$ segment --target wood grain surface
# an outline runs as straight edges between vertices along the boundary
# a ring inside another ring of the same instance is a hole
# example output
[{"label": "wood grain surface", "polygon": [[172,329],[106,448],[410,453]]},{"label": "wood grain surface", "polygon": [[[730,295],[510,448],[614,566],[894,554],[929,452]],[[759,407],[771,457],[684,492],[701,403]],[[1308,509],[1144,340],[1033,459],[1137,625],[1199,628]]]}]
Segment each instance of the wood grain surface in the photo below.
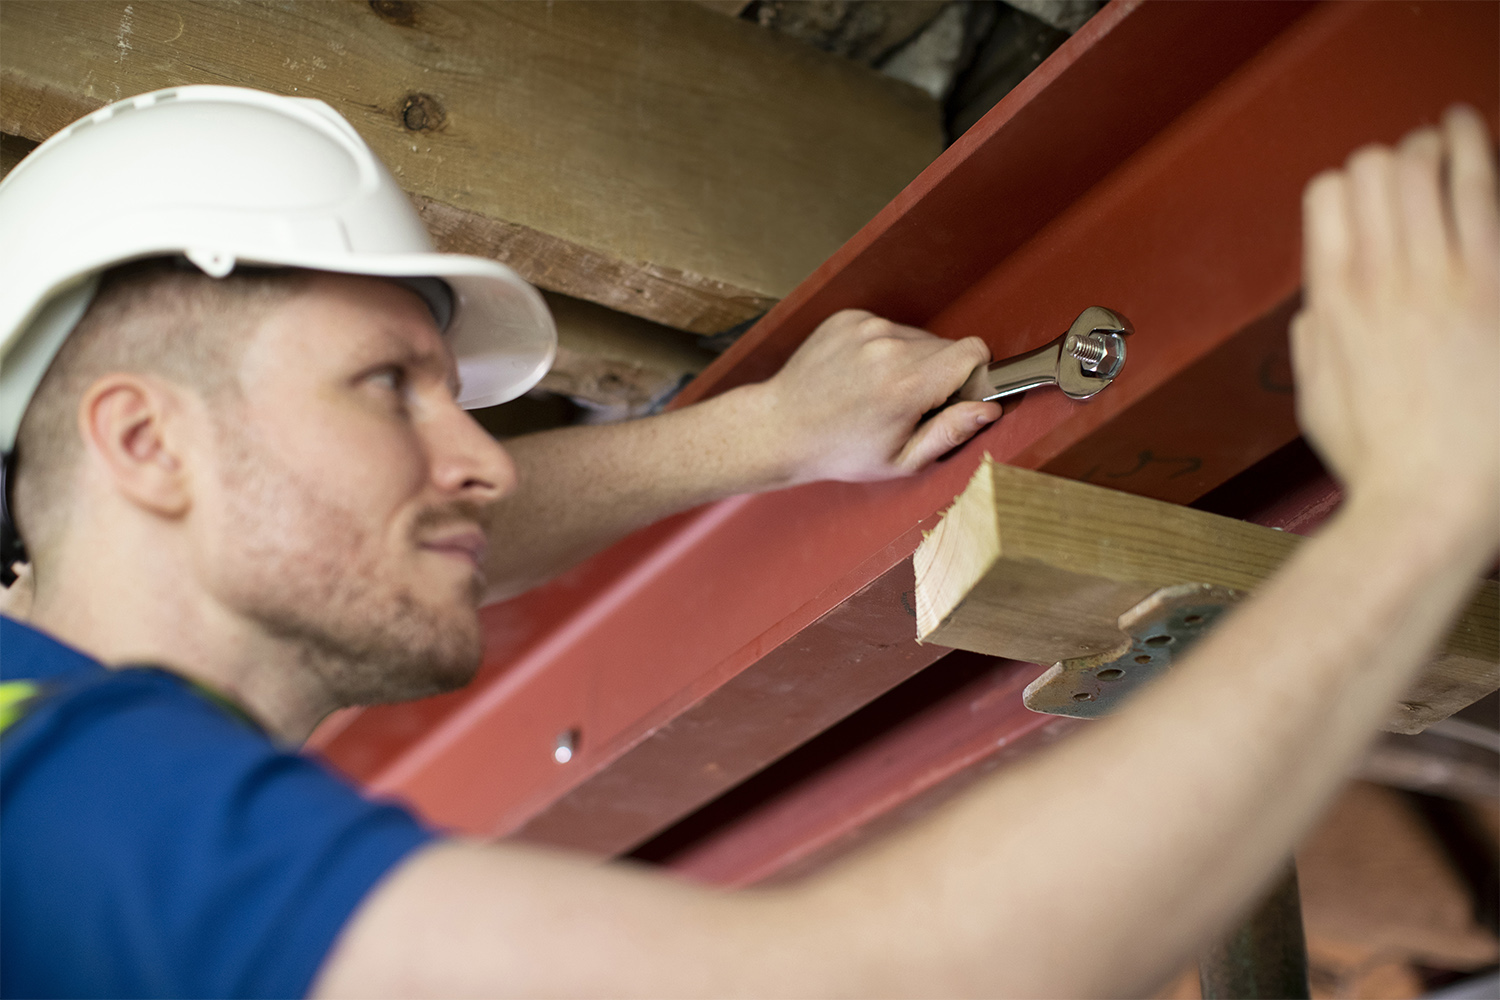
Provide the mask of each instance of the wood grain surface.
[{"label": "wood grain surface", "polygon": [[711,363],[715,355],[700,345],[698,337],[578,299],[546,292],[545,298],[557,324],[559,341],[556,360],[537,388],[565,395],[592,411],[596,422],[641,416],[654,411],[690,378]]},{"label": "wood grain surface", "polygon": [[[914,554],[919,640],[1042,664],[1109,652],[1125,643],[1118,618],[1158,588],[1197,582],[1249,591],[1271,576],[1302,540],[1299,536],[1189,508],[984,460],[969,485]],[[1443,647],[1386,725],[1396,732],[1417,732],[1500,687],[1500,590],[1494,581],[1483,581]]]},{"label": "wood grain surface", "polygon": [[241,85],[325,100],[347,116],[409,191],[444,248],[498,258],[541,286],[694,332],[715,333],[759,314],[796,285],[904,187],[941,149],[940,111],[926,94],[867,69],[689,3],[433,3],[392,0],[283,3],[114,2],[62,3],[9,0],[0,7],[0,130],[37,141],[108,101],[168,86],[196,83]]}]

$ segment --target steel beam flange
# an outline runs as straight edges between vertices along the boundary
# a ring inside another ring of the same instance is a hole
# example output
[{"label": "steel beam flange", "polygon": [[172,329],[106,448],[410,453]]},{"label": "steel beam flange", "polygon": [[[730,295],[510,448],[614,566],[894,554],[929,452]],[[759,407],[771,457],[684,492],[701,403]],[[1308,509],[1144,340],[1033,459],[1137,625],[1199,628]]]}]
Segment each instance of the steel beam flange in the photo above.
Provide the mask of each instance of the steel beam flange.
[{"label": "steel beam flange", "polygon": [[1168,670],[1228,609],[1245,597],[1245,592],[1214,585],[1193,583],[1160,588],[1119,617],[1118,623],[1127,640],[1111,652],[1061,661],[1025,688],[1023,699],[1026,707],[1036,712],[1082,718],[1095,718],[1115,710],[1132,692]]}]

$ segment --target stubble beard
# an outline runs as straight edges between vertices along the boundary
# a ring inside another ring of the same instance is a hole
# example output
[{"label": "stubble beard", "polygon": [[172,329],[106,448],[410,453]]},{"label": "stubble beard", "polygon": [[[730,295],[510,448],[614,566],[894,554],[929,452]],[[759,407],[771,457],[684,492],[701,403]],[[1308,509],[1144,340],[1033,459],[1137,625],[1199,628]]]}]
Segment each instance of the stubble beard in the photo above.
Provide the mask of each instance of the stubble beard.
[{"label": "stubble beard", "polygon": [[[229,498],[228,523],[231,602],[272,636],[290,643],[299,667],[324,688],[331,707],[375,704],[412,699],[459,688],[472,679],[482,657],[482,638],[476,611],[482,585],[476,575],[464,600],[425,602],[382,558],[381,540],[360,527],[360,521],[251,439],[243,428],[221,427],[225,460],[224,479]],[[473,515],[463,508],[425,510],[410,527],[413,533],[426,526]]]}]

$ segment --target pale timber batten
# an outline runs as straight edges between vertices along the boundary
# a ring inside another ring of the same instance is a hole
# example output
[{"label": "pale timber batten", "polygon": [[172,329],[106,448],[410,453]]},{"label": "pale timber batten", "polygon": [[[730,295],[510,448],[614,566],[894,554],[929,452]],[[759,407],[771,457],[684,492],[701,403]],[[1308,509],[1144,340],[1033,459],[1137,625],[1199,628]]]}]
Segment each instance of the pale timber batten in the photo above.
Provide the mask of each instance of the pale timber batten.
[{"label": "pale timber batten", "polygon": [[[1118,624],[1121,616],[1161,588],[1196,583],[1249,592],[1273,574],[1303,540],[1300,536],[1181,506],[986,460],[914,555],[918,639],[925,642],[1043,664],[1099,656],[1128,643]],[[1440,650],[1386,725],[1395,732],[1415,733],[1500,688],[1500,587],[1484,580]]]},{"label": "pale timber batten", "polygon": [[925,93],[868,69],[688,3],[436,3],[340,0],[320,3],[38,2],[7,0],[0,8],[0,130],[38,141],[94,108],[135,93],[188,83],[236,84],[326,100],[351,120],[412,196],[443,248],[498,258],[540,286],[695,333],[717,333],[758,315],[793,288],[904,187],[942,148],[940,109]]}]

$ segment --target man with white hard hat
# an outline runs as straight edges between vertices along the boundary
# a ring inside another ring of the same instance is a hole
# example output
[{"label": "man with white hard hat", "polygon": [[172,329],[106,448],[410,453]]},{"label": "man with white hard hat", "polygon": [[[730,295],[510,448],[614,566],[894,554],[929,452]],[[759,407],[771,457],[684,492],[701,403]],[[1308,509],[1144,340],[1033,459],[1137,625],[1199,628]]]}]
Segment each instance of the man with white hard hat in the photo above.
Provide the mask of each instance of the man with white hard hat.
[{"label": "man with white hard hat", "polygon": [[[978,339],[950,342],[855,311],[831,316],[775,377],[661,417],[494,442],[464,411],[521,395],[551,364],[556,334],[538,292],[497,262],[436,252],[405,195],[347,122],[322,103],[224,87],[178,87],[109,105],[48,139],[0,183],[0,426],[8,520],[30,558],[29,581],[0,622],[0,991],[6,996],[1117,994],[1147,992],[1223,928],[1268,879],[1344,778],[1500,546],[1500,401],[1493,378],[1452,393],[1459,369],[1500,367],[1500,225],[1489,139],[1479,118],[1462,108],[1392,150],[1370,147],[1310,185],[1306,199],[1307,304],[1293,327],[1300,417],[1349,497],[1328,528],[1172,673],[1115,717],[865,854],[798,884],[728,895],[537,849],[448,839],[395,806],[369,801],[293,749],[334,708],[419,696],[466,683],[480,660],[479,604],[530,587],[641,524],[716,498],[826,478],[872,480],[914,473],[1000,416],[994,403],[954,403],[922,423],[988,355]],[[1073,878],[1071,858],[1092,857],[1089,879]]]}]

